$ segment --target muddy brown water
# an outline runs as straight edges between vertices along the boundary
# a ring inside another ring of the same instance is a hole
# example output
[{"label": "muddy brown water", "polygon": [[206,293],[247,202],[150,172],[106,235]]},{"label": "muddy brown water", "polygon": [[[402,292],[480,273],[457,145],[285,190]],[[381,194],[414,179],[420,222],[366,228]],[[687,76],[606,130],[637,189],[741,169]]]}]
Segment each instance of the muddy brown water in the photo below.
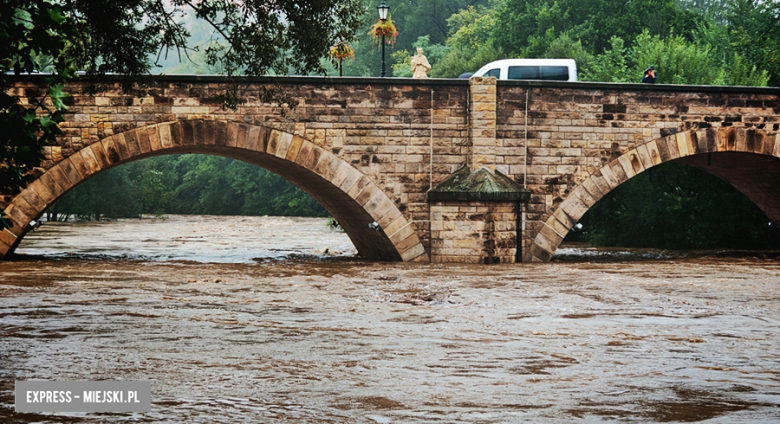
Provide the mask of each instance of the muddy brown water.
[{"label": "muddy brown water", "polygon": [[[569,246],[554,263],[485,266],[389,263],[359,260],[345,234],[328,231],[323,219],[279,218],[171,217],[167,220],[48,224],[26,237],[16,261],[0,263],[0,422],[377,423],[660,422],[767,423],[780,421],[780,262],[770,257],[719,252],[684,255],[647,251],[598,252]],[[152,382],[152,411],[140,414],[14,414],[13,382],[29,380],[148,380]]]}]

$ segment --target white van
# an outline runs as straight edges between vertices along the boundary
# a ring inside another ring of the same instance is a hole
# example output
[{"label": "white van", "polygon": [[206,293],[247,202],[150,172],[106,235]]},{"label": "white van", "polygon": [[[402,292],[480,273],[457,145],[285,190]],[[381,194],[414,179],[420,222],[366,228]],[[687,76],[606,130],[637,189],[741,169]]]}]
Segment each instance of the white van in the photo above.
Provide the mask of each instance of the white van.
[{"label": "white van", "polygon": [[490,76],[495,77],[500,80],[537,80],[566,81],[577,82],[577,73],[576,62],[572,59],[506,59],[489,63],[478,70],[473,76]]}]

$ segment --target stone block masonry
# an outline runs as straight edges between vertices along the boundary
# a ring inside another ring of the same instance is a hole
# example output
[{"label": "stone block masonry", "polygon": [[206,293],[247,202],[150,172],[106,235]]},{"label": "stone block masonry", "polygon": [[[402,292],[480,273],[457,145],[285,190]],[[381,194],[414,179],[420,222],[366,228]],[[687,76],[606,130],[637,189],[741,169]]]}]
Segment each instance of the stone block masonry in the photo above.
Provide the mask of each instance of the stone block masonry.
[{"label": "stone block masonry", "polygon": [[472,152],[470,160],[471,170],[475,171],[483,166],[495,171],[497,149],[496,130],[496,79],[492,77],[474,77],[469,80],[469,110],[470,114],[469,127]]},{"label": "stone block masonry", "polygon": [[[651,167],[671,160],[697,166],[731,182],[762,207],[772,219],[780,219],[777,133],[780,125],[780,89],[764,88],[499,81],[489,78],[467,80],[291,77],[241,79],[240,84],[247,102],[236,110],[224,110],[217,99],[230,86],[226,79],[208,76],[161,76],[147,89],[130,95],[116,86],[94,96],[80,94],[86,82],[76,82],[65,88],[74,95],[57,143],[47,147],[37,180],[20,193],[3,193],[0,204],[15,225],[0,233],[0,255],[12,252],[28,229],[27,224],[74,186],[109,168],[135,159],[174,153],[207,153],[233,157],[268,168],[309,192],[344,225],[361,254],[392,260],[453,260],[471,262],[513,261],[518,244],[515,235],[517,205],[511,202],[484,204],[470,200],[455,205],[428,199],[427,193],[464,167],[499,173],[529,189],[521,240],[523,261],[549,260],[568,231],[593,204],[623,182]],[[261,87],[283,90],[299,102],[297,107],[285,114],[277,106],[260,102]],[[9,93],[23,98],[43,94],[41,77],[17,77]]]},{"label": "stone block masonry", "polygon": [[447,201],[431,201],[431,262],[486,263],[513,263],[515,259],[517,233],[515,224],[517,207],[517,202]]}]

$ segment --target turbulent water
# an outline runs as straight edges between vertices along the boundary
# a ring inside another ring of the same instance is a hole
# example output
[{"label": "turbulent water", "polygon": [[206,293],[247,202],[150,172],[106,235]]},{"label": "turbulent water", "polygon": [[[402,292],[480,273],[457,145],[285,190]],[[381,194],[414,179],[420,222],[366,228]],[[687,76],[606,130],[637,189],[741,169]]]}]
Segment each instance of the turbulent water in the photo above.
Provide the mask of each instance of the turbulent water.
[{"label": "turbulent water", "polygon": [[51,258],[71,258],[103,256],[109,258],[123,258],[137,260],[216,262],[223,263],[248,263],[262,259],[276,259],[306,256],[316,257],[329,256],[354,256],[357,252],[346,234],[329,230],[325,218],[217,216],[191,216],[171,215],[161,219],[125,220],[104,222],[64,223],[48,223],[26,237],[18,252],[28,255],[41,255]]},{"label": "turbulent water", "polygon": [[[15,261],[0,263],[0,422],[152,422],[377,423],[656,422],[767,423],[780,421],[780,261],[759,255],[730,255],[720,252],[685,255],[651,251],[605,253],[581,248],[566,248],[554,263],[483,266],[389,263],[358,260],[345,234],[330,231],[322,218],[171,217],[166,220],[47,224],[26,238]],[[151,380],[152,411],[138,414],[14,414],[13,383],[19,380],[105,380]]]}]

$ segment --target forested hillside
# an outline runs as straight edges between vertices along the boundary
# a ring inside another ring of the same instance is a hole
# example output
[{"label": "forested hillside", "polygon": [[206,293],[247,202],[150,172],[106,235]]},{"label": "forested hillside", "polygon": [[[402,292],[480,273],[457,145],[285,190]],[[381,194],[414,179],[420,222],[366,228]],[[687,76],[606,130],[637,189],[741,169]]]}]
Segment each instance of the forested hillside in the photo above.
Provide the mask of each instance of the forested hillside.
[{"label": "forested hillside", "polygon": [[270,215],[277,216],[328,216],[326,210],[304,192],[270,171],[236,160],[214,156],[188,154],[157,157],[127,164],[99,174],[88,182],[79,186],[49,209],[47,217],[55,221],[73,218],[84,220],[95,220],[115,218],[131,218],[146,214]]},{"label": "forested hillside", "polygon": [[[454,78],[465,72],[473,72],[490,61],[506,58],[572,58],[577,61],[580,81],[639,82],[646,66],[655,66],[659,83],[676,84],[780,86],[780,2],[750,0],[647,0],[639,1],[599,0],[390,0],[390,15],[399,32],[396,43],[387,50],[388,70],[395,77],[410,77],[408,62],[415,48],[421,46],[433,67],[430,77]],[[95,178],[59,202],[52,210],[85,218],[131,216],[146,213],[321,215],[326,212],[304,193],[273,174],[237,161],[206,156],[175,156],[157,158],[117,168]],[[573,235],[595,244],[677,248],[696,247],[776,247],[777,234],[764,215],[736,190],[697,171],[665,165],[654,172],[652,183],[645,174],[614,191],[582,219],[583,230]],[[206,63],[208,47],[219,49],[220,37],[191,16],[182,18],[192,35],[187,56],[170,55],[154,73],[221,73],[223,69]],[[356,56],[343,62],[344,76],[378,76],[380,59],[379,48],[367,33],[377,19],[377,0],[365,0],[364,25],[349,42]],[[320,75],[339,75],[335,63],[323,58]],[[639,189],[646,193],[649,185],[654,196],[635,196]],[[717,231],[722,237],[700,237]]]}]

